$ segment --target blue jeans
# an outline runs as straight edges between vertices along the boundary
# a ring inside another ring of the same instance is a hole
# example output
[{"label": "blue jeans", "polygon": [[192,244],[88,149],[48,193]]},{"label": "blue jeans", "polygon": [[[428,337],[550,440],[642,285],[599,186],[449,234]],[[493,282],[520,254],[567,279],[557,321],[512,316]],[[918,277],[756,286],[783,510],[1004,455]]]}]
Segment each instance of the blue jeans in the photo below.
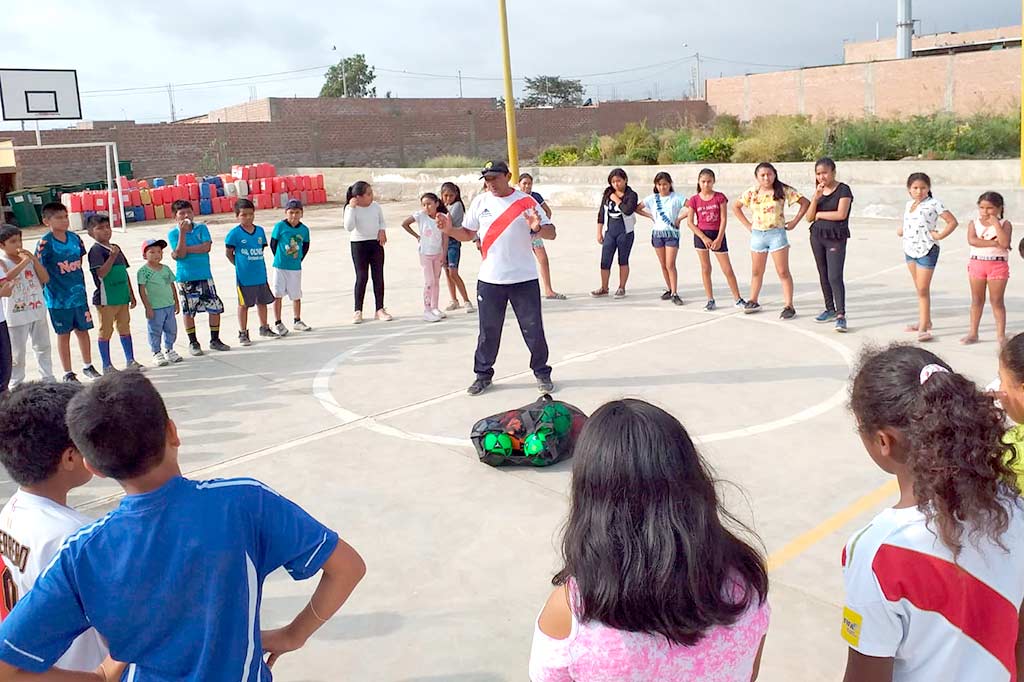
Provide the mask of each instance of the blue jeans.
[{"label": "blue jeans", "polygon": [[161,351],[161,335],[163,339],[166,350],[171,350],[176,340],[177,334],[177,325],[173,306],[153,309],[153,318],[147,319],[149,343],[151,350],[154,354]]}]

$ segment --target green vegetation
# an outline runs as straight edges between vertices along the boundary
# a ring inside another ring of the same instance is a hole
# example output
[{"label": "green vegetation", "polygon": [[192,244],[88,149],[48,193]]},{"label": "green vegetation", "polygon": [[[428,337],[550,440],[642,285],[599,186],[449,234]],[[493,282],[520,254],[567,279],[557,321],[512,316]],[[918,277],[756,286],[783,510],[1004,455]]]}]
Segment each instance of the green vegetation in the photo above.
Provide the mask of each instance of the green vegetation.
[{"label": "green vegetation", "polygon": [[775,116],[760,118],[744,125],[733,116],[719,116],[707,126],[654,130],[644,122],[629,124],[617,135],[593,136],[572,144],[548,147],[537,159],[541,166],[597,165],[639,165],[705,162],[811,161],[827,155],[839,160],[896,160],[909,157],[933,159],[1014,158],[1020,153],[1020,112],[1008,114],[981,114],[964,118],[941,114],[895,120],[870,118],[856,119],[815,120],[802,116]]},{"label": "green vegetation", "polygon": [[[468,168],[479,169],[483,167],[487,160],[480,158],[457,155],[445,155],[428,159],[424,162],[423,166],[427,168]],[[560,165],[558,164],[548,164],[551,165]],[[568,164],[559,164],[562,165],[570,165]]]}]

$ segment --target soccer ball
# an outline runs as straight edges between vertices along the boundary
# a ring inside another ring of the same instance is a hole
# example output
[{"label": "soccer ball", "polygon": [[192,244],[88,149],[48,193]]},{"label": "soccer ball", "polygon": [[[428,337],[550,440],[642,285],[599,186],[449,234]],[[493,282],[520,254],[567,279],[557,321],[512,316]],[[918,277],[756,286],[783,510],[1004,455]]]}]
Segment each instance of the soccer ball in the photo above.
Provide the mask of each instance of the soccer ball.
[{"label": "soccer ball", "polygon": [[574,417],[571,411],[565,405],[558,403],[552,403],[544,406],[541,416],[541,421],[550,423],[554,429],[556,435],[560,437],[569,433],[572,427]]},{"label": "soccer ball", "polygon": [[511,456],[514,450],[511,437],[505,433],[487,433],[484,438],[483,445],[485,451],[489,453],[496,454],[505,457]]},{"label": "soccer ball", "polygon": [[530,457],[535,457],[542,454],[546,449],[547,445],[546,443],[549,433],[545,430],[541,430],[534,434],[527,436],[524,443],[524,454]]}]

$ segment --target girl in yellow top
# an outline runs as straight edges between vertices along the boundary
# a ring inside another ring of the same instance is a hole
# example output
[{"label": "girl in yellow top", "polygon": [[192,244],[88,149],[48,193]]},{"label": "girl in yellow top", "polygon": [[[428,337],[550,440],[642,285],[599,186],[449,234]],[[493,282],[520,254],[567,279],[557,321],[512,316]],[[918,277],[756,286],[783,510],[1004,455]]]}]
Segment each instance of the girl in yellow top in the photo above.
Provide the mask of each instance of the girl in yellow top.
[{"label": "girl in yellow top", "polygon": [[[752,270],[750,295],[744,309],[747,314],[759,311],[761,307],[758,301],[768,257],[770,253],[782,286],[784,305],[780,317],[786,321],[797,315],[793,305],[793,281],[789,267],[789,244],[787,232],[795,228],[809,209],[810,202],[793,188],[779,180],[777,171],[771,163],[763,162],[755,168],[757,183],[732,204],[734,214],[751,234]],[[799,210],[792,220],[786,222],[785,207],[799,204]],[[751,208],[752,218],[747,217],[743,208]]]}]

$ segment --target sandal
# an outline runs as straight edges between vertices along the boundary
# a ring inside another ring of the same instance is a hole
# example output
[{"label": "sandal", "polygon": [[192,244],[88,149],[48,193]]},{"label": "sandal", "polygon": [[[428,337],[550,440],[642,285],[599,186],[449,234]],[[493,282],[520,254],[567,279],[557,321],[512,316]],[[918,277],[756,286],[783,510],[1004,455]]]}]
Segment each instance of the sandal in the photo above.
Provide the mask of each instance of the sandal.
[{"label": "sandal", "polygon": [[919,333],[917,338],[918,342],[923,342],[921,343],[932,341],[934,337],[933,337],[932,333],[928,331],[924,331]]},{"label": "sandal", "polygon": [[967,335],[960,340],[961,345],[970,345],[975,344],[979,342],[979,337],[975,335]]},{"label": "sandal", "polygon": [[554,294],[544,297],[548,300],[567,300],[567,296],[563,294],[559,293],[554,293]]},{"label": "sandal", "polygon": [[603,289],[598,289],[591,292],[590,295],[595,298],[603,297],[608,296],[610,290],[602,288]]}]

